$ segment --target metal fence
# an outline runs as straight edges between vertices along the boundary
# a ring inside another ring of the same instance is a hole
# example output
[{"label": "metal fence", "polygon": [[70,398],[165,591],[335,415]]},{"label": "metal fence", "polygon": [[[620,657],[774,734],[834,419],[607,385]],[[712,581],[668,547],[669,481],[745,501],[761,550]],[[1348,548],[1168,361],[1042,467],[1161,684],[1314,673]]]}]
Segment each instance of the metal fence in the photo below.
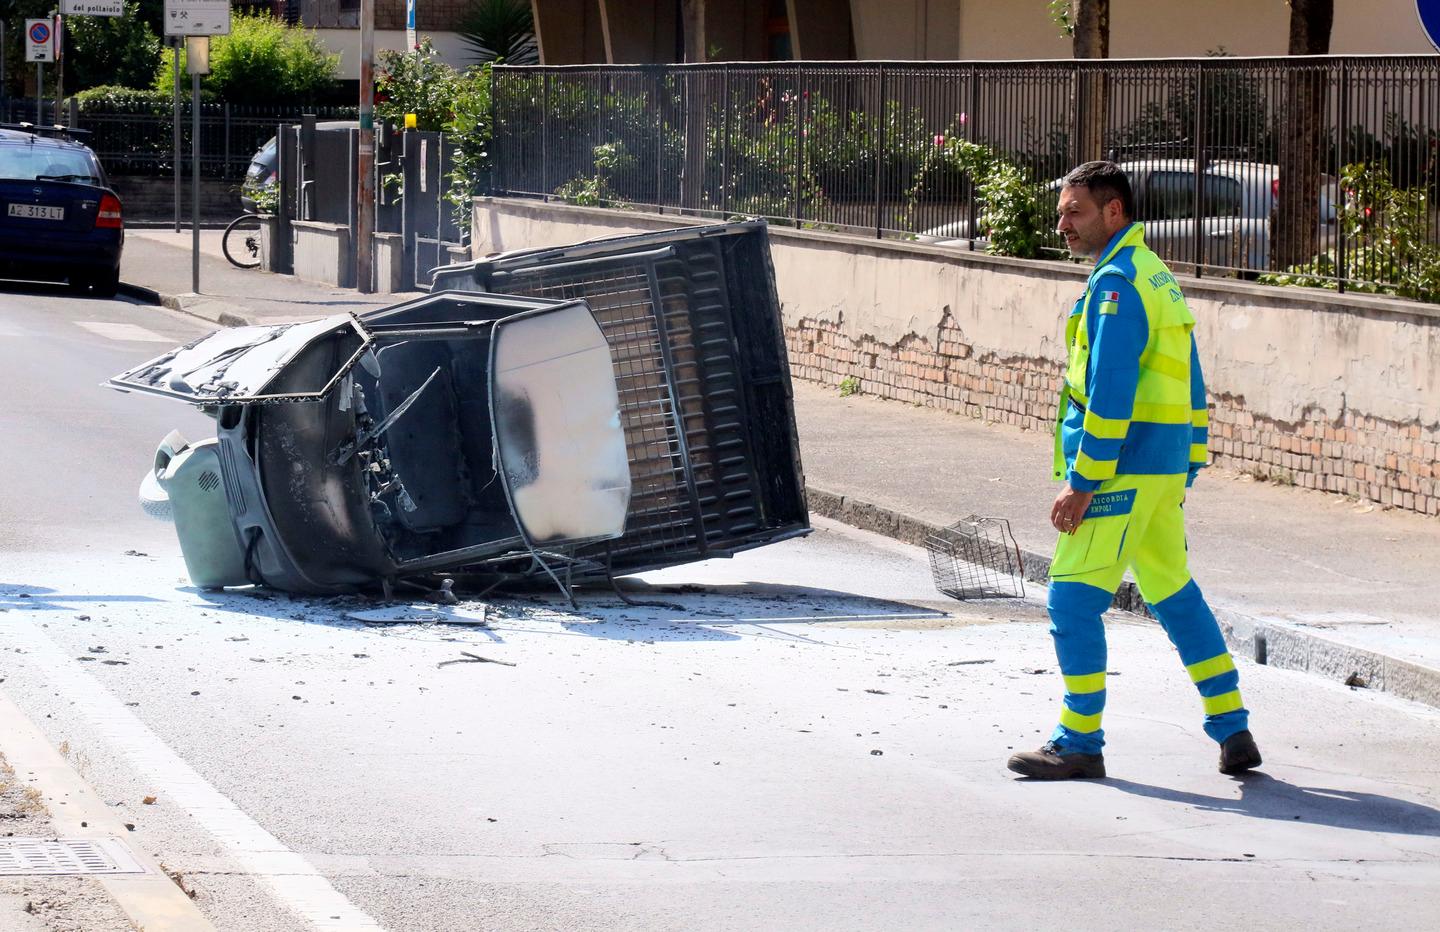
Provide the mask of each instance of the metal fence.
[{"label": "metal fence", "polygon": [[[454,137],[437,132],[398,129],[391,123],[378,124],[375,142],[375,233],[399,235],[402,288],[429,284],[432,269],[451,263],[449,250],[468,242],[467,226],[461,223],[463,209],[468,212],[468,199],[457,198],[452,188],[458,145]],[[278,149],[279,186],[275,211],[282,227],[280,239],[289,243],[289,224],[294,221],[315,221],[347,227],[354,239],[359,142],[359,129],[350,125],[325,127],[322,120],[317,128],[287,124]],[[279,271],[291,268],[288,256],[274,264]]]},{"label": "metal fence", "polygon": [[[1051,228],[1058,178],[1079,161],[1108,156],[1130,172],[1150,243],[1180,270],[1205,275],[1291,274],[1290,281],[1440,300],[1440,217],[1434,207],[1440,184],[1440,57],[1345,57],[1077,62],[809,62],[659,66],[498,67],[493,71],[494,187],[497,192],[722,216],[752,215],[809,227],[988,248],[1002,224],[1028,226],[1041,255],[1063,254]],[[974,142],[1022,171],[1021,182],[1007,186],[1001,171],[973,178],[965,158]]]},{"label": "metal fence", "polygon": [[[90,131],[92,135],[86,140],[110,175],[164,175],[174,171],[174,114],[170,104],[113,104],[100,108],[82,108],[72,99],[62,109],[62,119],[55,119],[53,101],[42,101],[41,123],[62,123]],[[304,113],[314,113],[319,120],[356,120],[357,108],[300,106],[285,108],[220,103],[200,105],[200,168],[204,177],[242,179],[253,154],[273,136],[279,123],[299,123]],[[180,111],[180,149],[182,170],[188,178],[191,164],[192,111],[188,102],[183,102]],[[35,100],[14,98],[3,102],[5,122],[35,121]]]}]

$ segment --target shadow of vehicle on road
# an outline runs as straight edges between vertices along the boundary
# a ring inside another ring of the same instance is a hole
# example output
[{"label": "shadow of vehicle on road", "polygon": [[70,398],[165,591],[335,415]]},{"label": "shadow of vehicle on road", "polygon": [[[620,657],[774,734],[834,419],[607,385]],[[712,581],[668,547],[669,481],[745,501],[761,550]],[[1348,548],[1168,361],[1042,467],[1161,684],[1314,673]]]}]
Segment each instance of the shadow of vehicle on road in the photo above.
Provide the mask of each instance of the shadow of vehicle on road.
[{"label": "shadow of vehicle on road", "polygon": [[117,301],[126,304],[130,300],[123,295],[106,297],[83,291],[69,285],[63,280],[44,280],[10,279],[0,277],[0,295],[8,295],[46,297],[57,297],[66,296],[74,298],[101,301]]},{"label": "shadow of vehicle on road", "polygon": [[100,608],[112,603],[160,603],[162,599],[136,594],[67,594],[51,588],[16,584],[0,584],[0,610],[62,611],[73,610],[82,605],[94,605]]},{"label": "shadow of vehicle on road", "polygon": [[1234,813],[1257,818],[1303,822],[1353,830],[1434,837],[1440,837],[1440,810],[1423,804],[1372,793],[1323,787],[1300,786],[1258,771],[1239,777],[1241,795],[1238,799],[1217,797],[1111,778],[1095,782],[1135,795],[1181,803],[1205,811]]}]

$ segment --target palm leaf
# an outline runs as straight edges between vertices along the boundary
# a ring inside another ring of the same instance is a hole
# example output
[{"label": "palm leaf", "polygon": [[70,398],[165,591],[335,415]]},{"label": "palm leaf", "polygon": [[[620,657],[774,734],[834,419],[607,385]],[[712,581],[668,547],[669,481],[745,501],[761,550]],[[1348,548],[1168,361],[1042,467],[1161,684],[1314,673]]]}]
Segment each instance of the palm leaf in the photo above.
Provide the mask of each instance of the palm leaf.
[{"label": "palm leaf", "polygon": [[512,64],[535,64],[539,62],[539,53],[535,35],[530,0],[473,0],[469,9],[460,20],[457,31],[462,39],[481,62],[496,61]]}]

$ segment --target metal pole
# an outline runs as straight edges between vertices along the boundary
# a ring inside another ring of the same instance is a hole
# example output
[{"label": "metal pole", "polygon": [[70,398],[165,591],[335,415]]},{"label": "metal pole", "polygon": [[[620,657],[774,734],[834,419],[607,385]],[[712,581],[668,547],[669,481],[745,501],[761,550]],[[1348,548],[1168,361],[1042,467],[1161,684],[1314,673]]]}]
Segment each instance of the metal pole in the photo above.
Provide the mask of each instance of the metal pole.
[{"label": "metal pole", "polygon": [[731,68],[728,64],[723,67],[722,105],[720,112],[723,121],[722,142],[722,165],[721,208],[725,216],[729,216],[730,171],[731,167],[730,148],[731,106]]},{"label": "metal pole", "polygon": [[354,252],[356,273],[356,288],[361,294],[374,293],[372,241],[375,217],[375,138],[373,122],[374,88],[373,72],[375,0],[361,0],[360,18],[361,32],[358,164],[357,173]]},{"label": "metal pole", "polygon": [[544,198],[547,202],[552,189],[549,178],[550,146],[549,134],[550,128],[550,102],[551,76],[548,72],[543,75],[542,86],[541,151],[541,187]]},{"label": "metal pole", "polygon": [[874,206],[874,222],[875,236],[878,240],[883,237],[883,155],[886,144],[886,106],[887,84],[885,67],[882,62],[878,66],[878,109],[879,115],[874,164],[875,201]]},{"label": "metal pole", "polygon": [[485,193],[492,196],[497,190],[496,179],[498,171],[503,170],[503,163],[499,157],[497,149],[493,140],[499,138],[497,117],[498,111],[496,100],[497,77],[495,68],[492,64],[489,71],[489,122],[491,137],[491,155]]},{"label": "metal pole", "polygon": [[173,101],[173,124],[172,133],[173,155],[173,196],[174,232],[179,233],[181,229],[181,196],[182,172],[181,163],[180,76],[179,39],[172,39]]},{"label": "metal pole", "polygon": [[1198,278],[1202,276],[1205,263],[1206,226],[1204,209],[1205,165],[1204,133],[1206,116],[1205,71],[1204,62],[1197,62],[1195,75],[1194,122],[1192,129],[1193,141],[1194,180],[1193,203],[1193,225],[1194,275]]},{"label": "metal pole", "polygon": [[55,103],[52,124],[60,124],[63,95],[64,69],[64,17],[57,14],[53,17],[54,27],[53,39],[57,74],[55,93]]},{"label": "metal pole", "polygon": [[402,270],[402,285],[407,291],[415,288],[418,248],[416,221],[418,214],[420,186],[420,175],[423,168],[420,159],[420,134],[418,130],[407,128],[402,133],[401,167],[402,171],[400,217]]},{"label": "metal pole", "polygon": [[200,273],[199,269],[200,243],[200,224],[199,220],[200,196],[200,75],[192,70],[192,97],[191,101],[192,117],[192,138],[191,142],[192,176],[191,220],[192,232],[192,293],[200,293]]},{"label": "metal pole", "polygon": [[34,122],[36,126],[41,125],[43,82],[43,64],[37,62],[36,67],[36,80],[35,113]]},{"label": "metal pole", "polygon": [[[1339,89],[1337,138],[1339,150],[1336,174],[1342,178],[1348,157],[1349,107],[1349,72],[1346,59],[1339,59]],[[1344,212],[1346,204],[1346,192],[1343,182],[1337,184],[1337,190],[1332,199],[1332,208],[1336,213],[1337,259],[1337,292],[1345,293],[1348,274],[1347,263],[1347,242]]]},{"label": "metal pole", "polygon": [[804,81],[804,72],[802,67],[797,66],[793,107],[795,114],[795,131],[794,138],[796,151],[794,185],[792,192],[792,214],[796,228],[800,227],[800,223],[802,207],[801,198],[804,170],[805,110]]}]

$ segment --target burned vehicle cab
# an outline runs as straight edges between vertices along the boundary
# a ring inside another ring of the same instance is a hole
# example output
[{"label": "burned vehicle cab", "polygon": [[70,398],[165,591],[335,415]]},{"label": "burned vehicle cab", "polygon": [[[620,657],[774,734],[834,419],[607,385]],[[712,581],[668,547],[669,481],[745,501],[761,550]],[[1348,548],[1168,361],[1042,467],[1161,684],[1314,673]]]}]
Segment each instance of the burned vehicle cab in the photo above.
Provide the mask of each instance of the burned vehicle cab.
[{"label": "burned vehicle cab", "polygon": [[632,495],[625,534],[617,541],[578,550],[619,574],[720,556],[807,533],[809,524],[780,310],[764,221],[693,227],[592,241],[572,246],[505,253],[465,265],[436,269],[432,290],[585,300],[609,341],[629,458]]},{"label": "burned vehicle cab", "polygon": [[583,302],[437,294],[378,312],[363,320],[344,315],[302,324],[226,329],[114,378],[113,387],[170,395],[210,409],[216,415],[223,488],[246,577],[225,584],[261,583],[301,594],[342,592],[471,564],[527,562],[539,549],[577,546],[618,537],[623,531],[631,487],[607,344]]},{"label": "burned vehicle cab", "polygon": [[218,437],[189,447],[175,434],[163,441],[140,495],[147,510],[173,514],[192,580],[207,586],[264,584],[290,592],[324,594],[410,583],[434,585],[438,574],[462,574],[486,582],[545,577],[561,585],[717,557],[808,533],[809,527],[780,315],[765,225],[756,222],[698,227],[509,254],[437,271],[432,295],[359,316],[343,315],[303,323],[222,330],[111,379],[112,387],[184,399],[215,414]]}]

